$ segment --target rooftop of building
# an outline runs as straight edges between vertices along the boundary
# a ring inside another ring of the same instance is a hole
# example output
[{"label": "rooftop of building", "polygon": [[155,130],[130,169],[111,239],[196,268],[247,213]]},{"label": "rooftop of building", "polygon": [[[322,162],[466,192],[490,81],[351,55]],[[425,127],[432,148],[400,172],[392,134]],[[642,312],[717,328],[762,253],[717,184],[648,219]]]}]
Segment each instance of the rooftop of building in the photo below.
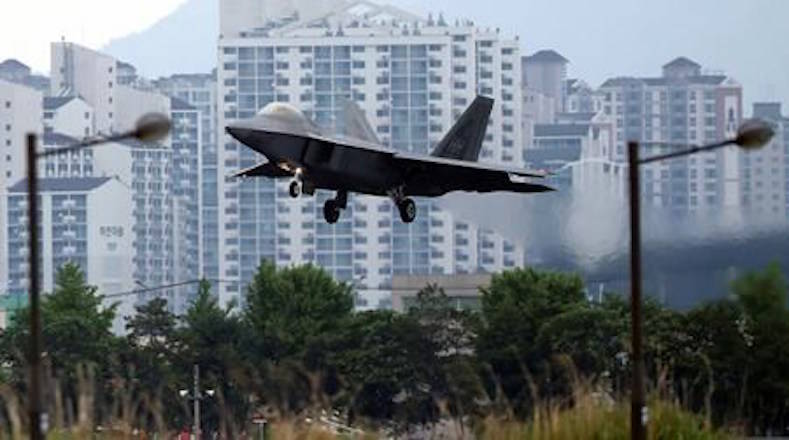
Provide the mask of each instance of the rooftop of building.
[{"label": "rooftop of building", "polygon": [[556,63],[568,63],[569,61],[564,57],[554,50],[549,49],[545,50],[541,50],[531,55],[523,57],[528,62]]},{"label": "rooftop of building", "polygon": [[76,97],[72,96],[48,96],[43,99],[43,106],[44,110],[55,110],[72,101]]},{"label": "rooftop of building", "polygon": [[117,68],[120,69],[125,69],[132,70],[136,71],[136,67],[130,63],[119,60],[117,60]]},{"label": "rooftop of building", "polygon": [[562,166],[567,163],[579,161],[581,158],[581,146],[560,145],[548,147],[537,147],[528,149],[524,151],[525,156],[524,158],[526,163],[533,167],[547,169],[554,169]]},{"label": "rooftop of building", "polygon": [[563,113],[557,113],[555,117],[559,124],[560,123],[574,124],[581,123],[588,123],[592,121],[597,114],[593,112],[565,112]]},{"label": "rooftop of building", "polygon": [[659,86],[663,86],[673,84],[678,84],[719,85],[723,84],[727,78],[725,75],[706,75],[700,74],[700,75],[681,77],[647,77],[643,78],[629,77],[621,77],[611,78],[605,81],[600,88],[613,87],[618,87],[634,85]]},{"label": "rooftop of building", "polygon": [[171,97],[171,110],[175,111],[180,110],[178,111],[191,110],[196,110],[196,108],[187,102],[183,100],[176,97]]},{"label": "rooftop of building", "polygon": [[[239,37],[292,37],[363,36],[368,37],[390,35],[449,35],[446,30],[450,26],[440,13],[436,19],[432,14],[426,18],[394,6],[364,0],[334,1],[334,6],[327,0],[316,0],[321,4],[305,11],[304,2],[294,2],[295,6],[289,5],[251,29],[238,29],[230,32],[237,32]],[[476,27],[472,20],[456,20],[454,26],[473,30],[478,33],[488,32],[494,35],[500,33],[498,29]],[[302,10],[296,10],[301,3]]]},{"label": "rooftop of building", "polygon": [[680,56],[662,66],[664,69],[669,68],[689,68],[700,69],[702,66],[686,57]]},{"label": "rooftop of building", "polygon": [[64,146],[73,145],[79,142],[79,140],[70,136],[57,132],[45,132],[42,139],[43,146]]},{"label": "rooftop of building", "polygon": [[12,59],[7,59],[0,63],[0,71],[5,71],[24,72],[29,75],[31,71],[30,67],[16,59],[10,58]]},{"label": "rooftop of building", "polygon": [[766,119],[776,121],[785,118],[782,114],[781,102],[754,102],[753,105],[753,112],[752,116],[756,118]]},{"label": "rooftop of building", "polygon": [[706,74],[701,71],[701,65],[685,57],[679,57],[662,66],[662,76],[658,77],[617,77],[607,79],[601,86],[601,88],[612,87],[635,86],[643,85],[648,86],[660,86],[684,84],[693,85],[707,85],[714,86],[721,85],[728,80],[728,76],[721,74]]},{"label": "rooftop of building", "polygon": [[534,124],[534,137],[579,137],[588,135],[590,126],[584,123],[563,123],[559,124]]},{"label": "rooftop of building", "polygon": [[[38,190],[41,192],[87,192],[99,187],[113,178],[109,177],[69,177],[67,178],[43,178],[38,180]],[[8,188],[8,193],[27,193],[27,180],[23,179]]]}]

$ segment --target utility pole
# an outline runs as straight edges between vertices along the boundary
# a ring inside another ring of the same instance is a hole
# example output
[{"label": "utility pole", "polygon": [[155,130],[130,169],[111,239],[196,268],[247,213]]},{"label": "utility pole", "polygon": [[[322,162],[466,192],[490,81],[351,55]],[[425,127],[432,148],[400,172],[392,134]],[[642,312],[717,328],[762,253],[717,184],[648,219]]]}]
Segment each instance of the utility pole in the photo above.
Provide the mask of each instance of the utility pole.
[{"label": "utility pole", "polygon": [[36,148],[37,140],[36,134],[31,133],[27,135],[27,172],[29,241],[30,275],[29,279],[30,317],[29,375],[29,434],[31,439],[40,440],[44,438],[44,432],[46,428],[46,416],[43,412],[41,393],[41,329],[40,306],[39,247],[38,195],[37,154]]},{"label": "utility pole", "polygon": [[644,372],[644,362],[642,348],[642,302],[641,245],[640,208],[639,143],[629,141],[628,146],[629,170],[629,183],[631,242],[631,294],[630,298],[631,314],[632,373],[631,408],[631,440],[646,440],[646,414]]},{"label": "utility pole", "polygon": [[193,430],[195,435],[195,439],[199,440],[201,436],[200,417],[200,401],[201,397],[199,383],[199,365],[195,363],[193,369],[194,383],[193,398],[194,426]]}]

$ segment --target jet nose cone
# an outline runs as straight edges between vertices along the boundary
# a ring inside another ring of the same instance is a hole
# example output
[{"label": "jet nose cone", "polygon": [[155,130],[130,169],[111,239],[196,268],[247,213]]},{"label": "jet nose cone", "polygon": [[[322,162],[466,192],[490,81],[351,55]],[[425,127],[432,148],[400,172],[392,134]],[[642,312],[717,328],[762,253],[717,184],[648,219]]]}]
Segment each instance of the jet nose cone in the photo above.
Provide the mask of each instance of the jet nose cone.
[{"label": "jet nose cone", "polygon": [[242,127],[233,125],[225,127],[225,132],[233,137],[238,140],[243,142],[244,139],[248,137],[250,130],[247,128]]}]

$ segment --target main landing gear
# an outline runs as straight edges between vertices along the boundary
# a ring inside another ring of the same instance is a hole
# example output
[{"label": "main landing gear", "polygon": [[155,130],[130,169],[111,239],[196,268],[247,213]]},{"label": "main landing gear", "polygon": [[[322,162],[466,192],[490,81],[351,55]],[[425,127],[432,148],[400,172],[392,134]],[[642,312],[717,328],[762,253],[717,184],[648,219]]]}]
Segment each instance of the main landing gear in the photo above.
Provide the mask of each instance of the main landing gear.
[{"label": "main landing gear", "polygon": [[327,223],[334,224],[338,221],[342,210],[346,208],[347,204],[347,191],[341,190],[337,192],[335,199],[329,199],[325,201],[323,210],[324,212],[324,217]]},{"label": "main landing gear", "polygon": [[404,192],[404,188],[401,187],[389,192],[389,194],[399,211],[401,219],[404,223],[411,223],[415,220],[417,213],[417,208],[415,202],[411,199],[405,196]]}]

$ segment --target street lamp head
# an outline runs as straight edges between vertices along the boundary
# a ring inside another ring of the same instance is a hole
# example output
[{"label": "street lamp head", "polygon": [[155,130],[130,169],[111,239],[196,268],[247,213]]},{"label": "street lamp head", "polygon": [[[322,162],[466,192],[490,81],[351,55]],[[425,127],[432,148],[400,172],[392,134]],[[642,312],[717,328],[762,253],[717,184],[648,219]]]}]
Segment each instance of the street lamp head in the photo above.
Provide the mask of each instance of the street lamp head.
[{"label": "street lamp head", "polygon": [[149,113],[142,116],[137,122],[134,132],[134,137],[144,142],[155,142],[165,137],[170,130],[171,126],[171,122],[165,115],[158,113]]},{"label": "street lamp head", "polygon": [[734,143],[744,149],[749,150],[757,149],[761,148],[770,142],[774,134],[773,128],[765,121],[758,119],[745,120],[739,128]]},{"label": "street lamp head", "polygon": [[189,391],[185,389],[181,389],[180,391],[179,389],[179,394],[182,398],[187,396],[188,392]]},{"label": "street lamp head", "polygon": [[215,390],[211,389],[207,389],[205,392],[209,397],[213,397],[215,394]]}]

